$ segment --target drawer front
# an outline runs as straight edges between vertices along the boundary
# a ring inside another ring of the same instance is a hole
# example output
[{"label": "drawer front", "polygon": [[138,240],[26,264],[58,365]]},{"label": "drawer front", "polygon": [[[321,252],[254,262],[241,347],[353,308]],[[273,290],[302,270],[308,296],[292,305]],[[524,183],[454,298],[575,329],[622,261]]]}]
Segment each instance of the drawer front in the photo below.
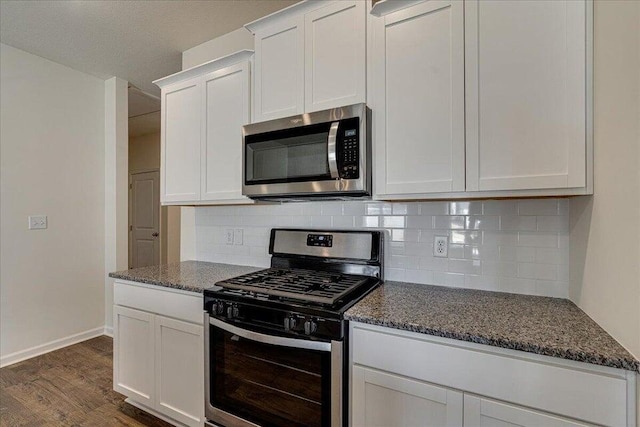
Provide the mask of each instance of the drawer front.
[{"label": "drawer front", "polygon": [[521,356],[492,353],[492,347],[477,345],[478,349],[465,347],[463,342],[458,343],[454,340],[436,339],[430,340],[427,335],[352,323],[352,351],[354,364],[366,366],[465,391],[603,425],[620,426],[627,424],[627,384],[624,371],[611,369],[609,374],[585,364],[583,368],[571,368],[562,363],[554,363],[551,357],[548,362],[527,359],[526,352]]},{"label": "drawer front", "polygon": [[140,284],[135,282],[117,280],[114,285],[114,304],[154,313],[173,318],[199,324],[203,323],[203,298],[201,294],[179,291],[151,285]]}]

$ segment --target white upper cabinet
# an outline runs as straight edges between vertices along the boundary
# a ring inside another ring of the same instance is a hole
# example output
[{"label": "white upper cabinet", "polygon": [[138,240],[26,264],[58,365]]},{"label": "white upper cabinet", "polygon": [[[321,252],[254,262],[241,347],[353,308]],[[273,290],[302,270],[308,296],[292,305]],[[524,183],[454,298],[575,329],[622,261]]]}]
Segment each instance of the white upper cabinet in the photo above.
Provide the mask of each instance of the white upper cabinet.
[{"label": "white upper cabinet", "polygon": [[380,198],[420,198],[429,193],[465,191],[464,118],[464,52],[463,3],[455,0],[432,0],[373,19],[373,50],[370,97],[374,126],[375,180],[375,193]]},{"label": "white upper cabinet", "polygon": [[294,16],[276,24],[267,27],[255,33],[255,44],[254,113],[253,121],[257,122],[304,113],[304,16]]},{"label": "white upper cabinet", "polygon": [[165,205],[252,203],[249,199],[241,195],[242,181],[242,126],[250,121],[250,62],[253,52],[245,50],[198,66],[155,81],[162,91],[161,162],[161,203]]},{"label": "white upper cabinet", "polygon": [[305,15],[305,91],[305,112],[311,112],[364,102],[366,87],[365,65],[366,47],[366,2],[359,0],[333,2],[326,6]]},{"label": "white upper cabinet", "polygon": [[341,0],[337,1],[313,1],[301,2],[244,26],[255,35],[254,93],[252,122],[257,122],[363,102],[366,96],[366,38],[367,2],[360,0]]},{"label": "white upper cabinet", "polygon": [[467,191],[558,189],[585,188],[587,184],[587,65],[588,7],[592,7],[592,2],[571,0],[541,1],[521,1],[465,0],[466,120]]},{"label": "white upper cabinet", "polygon": [[201,123],[200,111],[201,93],[201,86],[199,80],[190,80],[168,86],[162,90],[161,108],[161,202],[192,202],[200,199],[200,170],[199,161],[200,157]]},{"label": "white upper cabinet", "polygon": [[250,73],[248,60],[211,73],[204,76],[203,83],[204,87],[203,108],[204,113],[202,131],[204,136],[202,139],[201,170],[202,201],[214,201],[242,199],[242,126],[249,122],[249,95]]}]

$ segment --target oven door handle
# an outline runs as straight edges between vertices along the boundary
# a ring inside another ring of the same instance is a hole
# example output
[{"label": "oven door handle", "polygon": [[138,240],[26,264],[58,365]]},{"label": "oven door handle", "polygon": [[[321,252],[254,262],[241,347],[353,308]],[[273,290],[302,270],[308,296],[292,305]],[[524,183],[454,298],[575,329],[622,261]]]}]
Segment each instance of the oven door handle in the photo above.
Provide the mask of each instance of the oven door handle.
[{"label": "oven door handle", "polygon": [[335,121],[331,124],[328,137],[328,146],[327,157],[329,168],[330,174],[332,179],[339,179],[339,173],[337,163],[337,135],[338,129],[340,122]]},{"label": "oven door handle", "polygon": [[273,345],[312,350],[331,352],[331,344],[332,343],[282,337],[263,334],[234,326],[215,318],[210,317],[209,322],[211,325],[243,338],[250,340]]}]

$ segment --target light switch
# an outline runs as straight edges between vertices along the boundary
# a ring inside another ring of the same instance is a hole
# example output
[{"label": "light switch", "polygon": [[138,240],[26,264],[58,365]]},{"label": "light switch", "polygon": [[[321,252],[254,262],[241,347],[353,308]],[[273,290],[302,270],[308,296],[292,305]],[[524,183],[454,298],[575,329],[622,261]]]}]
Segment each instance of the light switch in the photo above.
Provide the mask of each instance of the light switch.
[{"label": "light switch", "polygon": [[30,230],[37,229],[47,229],[47,216],[29,216],[28,219],[28,227]]},{"label": "light switch", "polygon": [[237,245],[242,245],[243,243],[243,229],[235,229],[234,232],[234,244]]}]

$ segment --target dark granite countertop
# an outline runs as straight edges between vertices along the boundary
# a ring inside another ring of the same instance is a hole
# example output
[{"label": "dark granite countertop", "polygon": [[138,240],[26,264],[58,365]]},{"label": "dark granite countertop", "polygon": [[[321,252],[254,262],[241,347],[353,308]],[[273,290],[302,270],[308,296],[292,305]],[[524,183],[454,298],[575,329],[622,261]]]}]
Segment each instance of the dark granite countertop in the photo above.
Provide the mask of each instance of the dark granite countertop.
[{"label": "dark granite countertop", "polygon": [[586,314],[571,301],[563,299],[464,289],[396,282],[386,282],[347,311],[345,317],[349,320],[516,350],[640,372],[640,363]]},{"label": "dark granite countertop", "polygon": [[207,288],[213,287],[216,282],[260,270],[263,268],[198,261],[185,261],[177,263],[145,267],[110,273],[109,277],[165,287],[201,293]]}]

